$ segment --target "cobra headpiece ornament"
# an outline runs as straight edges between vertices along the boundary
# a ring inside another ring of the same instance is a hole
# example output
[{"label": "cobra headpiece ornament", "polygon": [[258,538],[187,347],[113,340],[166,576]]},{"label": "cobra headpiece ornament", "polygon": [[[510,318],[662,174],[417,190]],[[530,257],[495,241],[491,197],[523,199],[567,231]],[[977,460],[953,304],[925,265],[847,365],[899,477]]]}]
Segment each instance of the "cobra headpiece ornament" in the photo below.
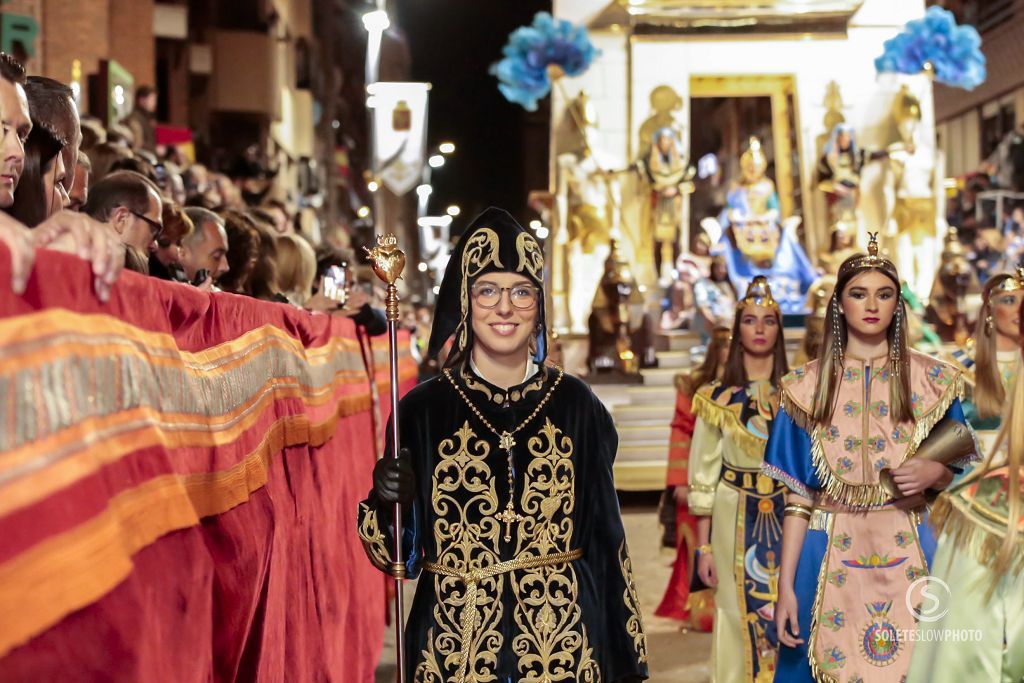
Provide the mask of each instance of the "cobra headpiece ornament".
[{"label": "cobra headpiece ornament", "polygon": [[889,263],[889,260],[879,255],[878,232],[868,233],[869,237],[869,242],[867,248],[867,255],[858,258],[854,264],[854,268],[879,267]]}]

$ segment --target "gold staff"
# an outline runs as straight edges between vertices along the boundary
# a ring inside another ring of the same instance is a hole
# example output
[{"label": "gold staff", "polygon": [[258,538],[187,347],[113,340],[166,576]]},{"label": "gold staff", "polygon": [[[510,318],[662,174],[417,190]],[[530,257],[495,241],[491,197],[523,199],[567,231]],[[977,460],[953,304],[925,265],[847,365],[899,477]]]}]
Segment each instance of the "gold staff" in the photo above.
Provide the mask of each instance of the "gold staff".
[{"label": "gold staff", "polygon": [[[391,456],[398,459],[400,451],[399,436],[397,326],[399,318],[399,297],[395,282],[400,278],[406,262],[405,253],[397,247],[397,238],[390,233],[377,237],[377,245],[372,251],[364,247],[375,273],[387,286],[385,305],[389,342],[390,388],[391,412],[390,428]],[[393,528],[394,536],[392,560],[390,571],[395,580],[396,639],[397,659],[397,683],[405,683],[404,610],[403,581],[406,577],[405,565],[402,559],[402,519],[403,513],[401,503],[395,503],[393,511]]]}]

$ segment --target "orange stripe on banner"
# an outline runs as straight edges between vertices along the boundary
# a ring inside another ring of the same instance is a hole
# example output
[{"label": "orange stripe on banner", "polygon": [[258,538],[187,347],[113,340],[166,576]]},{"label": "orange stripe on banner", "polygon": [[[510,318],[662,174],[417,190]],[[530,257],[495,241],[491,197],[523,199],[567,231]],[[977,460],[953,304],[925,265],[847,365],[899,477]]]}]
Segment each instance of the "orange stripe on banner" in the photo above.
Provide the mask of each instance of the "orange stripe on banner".
[{"label": "orange stripe on banner", "polygon": [[242,461],[227,470],[189,475],[162,475],[112,497],[104,511],[70,530],[47,539],[0,566],[0,657],[58,622],[69,613],[95,602],[125,579],[133,569],[132,556],[164,534],[198,524],[200,518],[222,513],[246,501],[252,493],[266,484],[271,456],[287,447],[307,443],[315,447],[323,444],[335,431],[338,415],[321,424],[310,425],[305,416],[290,416],[279,420],[271,425],[259,446]]},{"label": "orange stripe on banner", "polygon": [[[147,407],[120,412],[109,416],[87,419],[53,436],[3,454],[4,472],[11,472],[15,466],[29,464],[43,452],[50,456],[44,467],[28,472],[0,487],[0,516],[31,504],[62,489],[135,451],[160,445],[166,449],[221,446],[232,443],[256,423],[265,410],[278,400],[286,398],[303,398],[303,389],[287,387],[262,391],[255,400],[226,416],[205,419],[195,415],[161,414]],[[336,417],[346,417],[369,409],[372,401],[367,393],[339,398],[335,413]],[[333,394],[327,393],[318,403],[326,404]],[[269,386],[287,378],[271,380]]]},{"label": "orange stripe on banner", "polygon": [[[257,344],[241,348],[236,353],[220,355],[217,360],[201,364],[185,361],[184,354],[158,355],[142,352],[134,341],[125,339],[93,343],[81,340],[83,335],[79,334],[72,338],[61,339],[54,345],[44,344],[45,340],[36,340],[31,343],[32,349],[24,353],[3,354],[4,361],[23,368],[40,366],[62,358],[90,359],[117,356],[134,356],[144,359],[148,365],[178,368],[183,372],[193,375],[214,376],[228,373],[251,361],[254,355],[264,353],[275,347],[298,356],[293,347],[280,338],[268,338]],[[337,372],[357,382],[367,377],[357,352],[337,351],[334,355],[321,358],[314,362],[307,358],[301,359],[304,364],[314,368],[337,360],[338,354],[349,353],[352,357],[352,369],[342,369]]]},{"label": "orange stripe on banner", "polygon": [[[328,343],[320,347],[305,348],[301,342],[273,325],[265,325],[249,331],[234,339],[198,352],[190,352],[179,349],[175,339],[169,334],[144,330],[107,315],[86,315],[60,309],[49,309],[44,311],[0,320],[0,337],[5,341],[2,355],[5,359],[19,356],[18,351],[11,352],[11,348],[24,347],[23,353],[33,352],[46,337],[58,337],[66,335],[78,340],[94,337],[113,336],[131,340],[148,352],[159,350],[172,353],[174,357],[180,357],[186,364],[211,363],[228,356],[246,352],[248,347],[265,343],[267,339],[273,339],[302,356],[309,362],[325,362],[340,352],[349,352],[359,357],[359,341],[345,337],[332,337]],[[147,357],[159,358],[161,354],[146,353]]]}]

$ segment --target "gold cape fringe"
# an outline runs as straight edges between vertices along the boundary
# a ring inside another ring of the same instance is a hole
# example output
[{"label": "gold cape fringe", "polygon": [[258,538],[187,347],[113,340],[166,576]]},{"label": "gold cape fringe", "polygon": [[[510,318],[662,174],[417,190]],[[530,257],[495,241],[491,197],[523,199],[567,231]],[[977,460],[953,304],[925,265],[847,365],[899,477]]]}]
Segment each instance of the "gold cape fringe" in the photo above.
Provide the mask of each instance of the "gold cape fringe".
[{"label": "gold cape fringe", "polygon": [[[811,438],[811,456],[813,465],[823,490],[829,498],[844,505],[860,507],[871,507],[883,505],[891,500],[889,493],[879,484],[851,484],[840,479],[833,471],[825,456],[824,447],[819,436],[817,427],[808,411],[799,404],[785,388],[780,394],[780,405],[799,427],[805,430]],[[922,442],[946,413],[953,402],[963,396],[964,382],[962,374],[958,373],[956,378],[924,416],[918,419],[901,464],[914,455]]]},{"label": "gold cape fringe", "polygon": [[1006,529],[987,528],[971,515],[967,508],[970,504],[949,493],[940,496],[931,507],[929,520],[935,531],[936,537],[944,533],[949,536],[942,542],[952,544],[958,549],[972,548],[977,561],[988,569],[995,581],[1008,574],[1017,575],[1024,571],[1024,544],[1018,542],[1014,546],[1014,552],[1006,559],[999,561],[999,555],[1005,539]]},{"label": "gold cape fringe", "polygon": [[813,434],[815,427],[810,415],[809,410],[805,408],[792,396],[787,388],[783,388],[780,393],[780,406],[794,422],[796,424],[809,434]]},{"label": "gold cape fringe", "polygon": [[758,459],[763,458],[767,440],[748,431],[742,424],[734,412],[710,399],[699,391],[693,397],[692,409],[694,414],[713,427],[720,430],[737,444],[742,451],[753,458]]}]

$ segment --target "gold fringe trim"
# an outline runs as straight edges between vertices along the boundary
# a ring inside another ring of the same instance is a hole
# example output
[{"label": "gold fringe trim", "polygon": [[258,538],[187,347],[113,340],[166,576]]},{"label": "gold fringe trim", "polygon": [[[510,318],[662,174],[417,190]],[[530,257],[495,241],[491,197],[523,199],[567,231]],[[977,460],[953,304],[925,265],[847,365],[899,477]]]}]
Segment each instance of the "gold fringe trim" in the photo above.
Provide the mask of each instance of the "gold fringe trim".
[{"label": "gold fringe trim", "polygon": [[1024,544],[1016,543],[1012,554],[1008,558],[998,560],[1005,538],[1005,530],[986,528],[961,505],[954,501],[954,494],[943,494],[933,503],[928,520],[935,530],[936,537],[944,533],[949,536],[942,542],[951,544],[958,549],[971,548],[977,561],[989,569],[993,577],[997,580],[1008,574],[1017,575],[1024,571]]},{"label": "gold fringe trim", "polygon": [[838,678],[822,670],[815,656],[818,630],[817,625],[818,619],[821,612],[829,565],[829,561],[832,553],[832,540],[835,516],[833,514],[827,521],[825,530],[828,540],[826,552],[819,567],[817,586],[811,614],[811,622],[808,628],[809,634],[807,641],[807,655],[812,677],[816,683],[838,683]]},{"label": "gold fringe trim", "polygon": [[[853,484],[845,481],[835,474],[825,456],[824,448],[816,428],[809,431],[812,443],[811,452],[812,461],[823,490],[831,499],[844,505],[863,507],[873,507],[883,505],[891,500],[889,493],[879,484]],[[900,464],[913,457],[922,442],[936,425],[945,415],[954,400],[959,399],[963,391],[963,376],[958,373],[955,381],[951,383],[933,406],[917,420],[913,434]]]},{"label": "gold fringe trim", "polygon": [[780,406],[794,422],[798,426],[803,429],[809,434],[813,433],[815,426],[811,417],[809,409],[803,406],[792,396],[787,388],[783,388],[779,395]]},{"label": "gold fringe trim", "polygon": [[692,412],[711,426],[720,430],[733,441],[746,454],[753,458],[758,459],[763,457],[767,441],[759,436],[752,433],[743,426],[734,412],[710,399],[699,391],[693,396]]}]

